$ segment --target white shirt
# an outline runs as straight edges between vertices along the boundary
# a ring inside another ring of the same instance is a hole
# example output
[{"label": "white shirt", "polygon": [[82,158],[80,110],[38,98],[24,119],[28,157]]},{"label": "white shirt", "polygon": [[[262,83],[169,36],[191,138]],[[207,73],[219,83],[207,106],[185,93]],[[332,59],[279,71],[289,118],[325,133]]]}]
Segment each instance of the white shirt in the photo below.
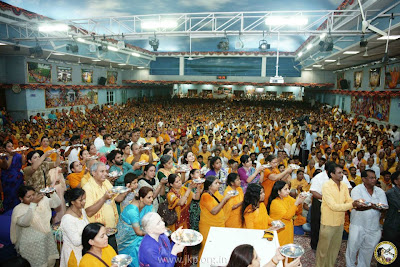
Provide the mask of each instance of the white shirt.
[{"label": "white shirt", "polygon": [[146,142],[145,138],[140,137],[137,142],[139,145],[144,145]]},{"label": "white shirt", "polygon": [[[330,179],[326,171],[323,171],[315,176],[311,181],[311,184],[310,191],[314,191],[322,195],[322,185]],[[352,187],[347,178],[344,174],[342,182],[344,182],[347,186],[347,187],[351,189]],[[321,202],[323,201],[319,199],[320,203]]]},{"label": "white shirt", "polygon": [[[380,212],[374,209],[371,209],[363,211],[359,211],[352,209],[350,218],[351,224],[361,226],[369,230],[373,230],[380,231],[380,222],[379,224],[380,216]],[[387,199],[385,193],[381,188],[374,186],[372,197],[368,192],[363,183],[353,188],[351,192],[351,196],[353,200],[363,199],[368,202],[378,204],[376,203],[381,203],[387,205]]]},{"label": "white shirt", "polygon": [[105,145],[103,140],[102,137],[99,136],[95,139],[94,144],[96,147],[97,151],[99,151],[99,149]]},{"label": "white shirt", "polygon": [[374,171],[377,178],[378,180],[380,177],[380,168],[375,164],[374,163],[371,167],[368,165],[366,166],[366,170],[372,170]]}]

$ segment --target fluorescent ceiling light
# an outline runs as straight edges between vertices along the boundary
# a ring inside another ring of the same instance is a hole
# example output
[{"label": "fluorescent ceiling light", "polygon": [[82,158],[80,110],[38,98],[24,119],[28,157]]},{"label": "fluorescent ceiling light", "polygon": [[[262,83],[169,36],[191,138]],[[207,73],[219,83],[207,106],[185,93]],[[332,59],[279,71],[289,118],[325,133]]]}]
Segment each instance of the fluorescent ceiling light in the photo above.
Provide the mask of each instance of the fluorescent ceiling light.
[{"label": "fluorescent ceiling light", "polygon": [[117,48],[113,46],[107,46],[108,50],[113,51],[118,51],[118,48]]},{"label": "fluorescent ceiling light", "polygon": [[149,29],[168,28],[174,28],[178,26],[178,25],[177,21],[173,20],[166,20],[156,21],[148,20],[146,21],[142,21],[141,24],[142,29]]},{"label": "fluorescent ceiling light", "polygon": [[117,65],[123,66],[127,64],[124,63],[120,63]]},{"label": "fluorescent ceiling light", "polygon": [[60,53],[56,52],[51,54],[61,56],[66,55],[63,53]]},{"label": "fluorescent ceiling light", "polygon": [[352,55],[357,54],[360,52],[358,51],[346,51],[342,54],[348,54]]},{"label": "fluorescent ceiling light", "polygon": [[132,56],[139,57],[140,57],[140,54],[138,53],[134,52],[133,51]]},{"label": "fluorescent ceiling light", "polygon": [[266,18],[265,23],[266,25],[275,26],[280,26],[284,25],[291,26],[303,26],[308,24],[308,18],[303,16],[284,17],[282,16],[270,16]]},{"label": "fluorescent ceiling light", "polygon": [[87,41],[85,39],[79,37],[75,40],[82,43],[84,43]]},{"label": "fluorescent ceiling light", "polygon": [[92,61],[97,62],[102,61],[99,59],[92,59]]},{"label": "fluorescent ceiling light", "polygon": [[308,49],[306,50],[309,50],[314,46],[311,44],[312,43],[308,44],[306,48]]},{"label": "fluorescent ceiling light", "polygon": [[8,44],[2,43],[0,41],[0,45],[6,45]]},{"label": "fluorescent ceiling light", "polygon": [[392,40],[396,40],[400,38],[400,35],[392,35],[388,36],[382,36],[376,39],[379,40],[388,40],[386,39]]},{"label": "fluorescent ceiling light", "polygon": [[69,28],[68,25],[62,24],[42,24],[44,25],[40,25],[38,29],[39,29],[40,32],[55,32],[68,31]]},{"label": "fluorescent ceiling light", "polygon": [[316,64],[318,65],[313,65],[313,67],[318,68],[322,67],[322,65]]},{"label": "fluorescent ceiling light", "polygon": [[140,66],[136,67],[139,69],[144,69],[146,67]]},{"label": "fluorescent ceiling light", "polygon": [[325,62],[336,62],[336,60],[332,59],[326,59]]},{"label": "fluorescent ceiling light", "polygon": [[322,33],[320,36],[321,41],[322,40],[326,37],[326,33]]},{"label": "fluorescent ceiling light", "polygon": [[303,52],[299,52],[298,57],[301,57],[303,54]]},{"label": "fluorescent ceiling light", "polygon": [[311,71],[313,69],[309,68],[306,68],[303,70],[307,71]]}]

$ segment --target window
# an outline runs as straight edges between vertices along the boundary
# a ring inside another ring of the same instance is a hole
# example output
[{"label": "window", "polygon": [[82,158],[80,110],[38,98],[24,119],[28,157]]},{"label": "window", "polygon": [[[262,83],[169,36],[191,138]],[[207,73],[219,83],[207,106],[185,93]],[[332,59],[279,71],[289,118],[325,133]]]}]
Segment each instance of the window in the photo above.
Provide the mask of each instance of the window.
[{"label": "window", "polygon": [[114,91],[107,91],[107,103],[105,104],[109,105],[113,105],[114,103]]}]

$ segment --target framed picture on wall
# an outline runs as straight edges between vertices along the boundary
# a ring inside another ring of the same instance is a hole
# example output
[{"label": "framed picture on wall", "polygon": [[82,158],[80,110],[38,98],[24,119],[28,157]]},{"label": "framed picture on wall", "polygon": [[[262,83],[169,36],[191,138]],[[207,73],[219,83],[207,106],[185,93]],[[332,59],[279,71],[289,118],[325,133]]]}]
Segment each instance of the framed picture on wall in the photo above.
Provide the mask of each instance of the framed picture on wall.
[{"label": "framed picture on wall", "polygon": [[341,81],[344,80],[344,72],[338,72],[337,75],[337,89],[343,89],[341,86]]},{"label": "framed picture on wall", "polygon": [[400,89],[400,64],[394,64],[390,65],[386,65],[385,68],[385,89]]},{"label": "framed picture on wall", "polygon": [[361,87],[362,85],[363,72],[361,71],[358,71],[354,72],[354,87],[357,89]]},{"label": "framed picture on wall", "polygon": [[51,64],[46,64],[34,62],[27,62],[28,76],[28,83],[51,83],[51,68],[52,68]]},{"label": "framed picture on wall", "polygon": [[57,70],[57,82],[60,82],[67,83],[72,81],[72,68],[70,67],[59,67],[58,65]]},{"label": "framed picture on wall", "polygon": [[93,70],[89,69],[82,69],[82,82],[85,83],[93,83]]},{"label": "framed picture on wall", "polygon": [[116,71],[107,71],[107,84],[110,85],[115,85],[117,84],[118,72]]},{"label": "framed picture on wall", "polygon": [[369,74],[369,80],[370,86],[372,89],[372,90],[380,86],[380,77],[381,69],[380,67],[378,68],[371,68]]}]

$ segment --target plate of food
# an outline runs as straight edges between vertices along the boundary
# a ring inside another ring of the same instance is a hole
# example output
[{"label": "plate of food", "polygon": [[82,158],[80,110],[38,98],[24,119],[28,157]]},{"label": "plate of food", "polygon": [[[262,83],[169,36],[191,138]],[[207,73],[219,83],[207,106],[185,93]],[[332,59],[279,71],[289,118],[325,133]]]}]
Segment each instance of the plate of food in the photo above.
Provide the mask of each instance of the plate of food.
[{"label": "plate of food", "polygon": [[137,163],[141,166],[144,166],[150,164],[148,162],[144,161],[140,161]]},{"label": "plate of food", "polygon": [[0,153],[0,157],[6,157],[8,155],[5,153]]},{"label": "plate of food", "polygon": [[11,151],[13,152],[17,152],[24,151],[29,149],[29,147],[24,146],[22,147],[17,148],[13,150]]},{"label": "plate of food", "polygon": [[312,193],[305,191],[304,191],[299,194],[306,197],[308,197],[312,196]]},{"label": "plate of food", "polygon": [[266,168],[270,168],[273,167],[269,164],[265,164],[263,165],[262,166],[262,167]]},{"label": "plate of food", "polygon": [[293,170],[297,170],[301,167],[299,165],[293,164],[289,164],[289,167],[293,169]]},{"label": "plate of food", "polygon": [[110,190],[114,193],[124,193],[128,191],[130,189],[124,186],[115,186]]},{"label": "plate of food", "polygon": [[106,227],[106,232],[107,236],[111,236],[117,233],[117,228],[114,228]]},{"label": "plate of food", "polygon": [[361,199],[360,201],[359,199],[359,203],[366,207],[368,207],[372,205],[370,202],[366,201],[365,201]]},{"label": "plate of food", "polygon": [[45,187],[47,188],[40,189],[40,193],[44,193],[45,194],[50,193],[56,190],[54,189],[56,188],[50,187]]},{"label": "plate of food", "polygon": [[376,206],[380,209],[387,209],[390,207],[388,205],[381,203],[377,203]]},{"label": "plate of food", "polygon": [[281,221],[280,220],[276,220],[271,222],[271,227],[266,230],[268,231],[277,231],[277,230],[285,228],[285,224]]},{"label": "plate of food", "polygon": [[112,172],[111,172],[107,175],[110,177],[117,177],[123,174],[121,173],[123,172],[114,171]]},{"label": "plate of food", "polygon": [[90,160],[94,160],[98,159],[98,156],[91,156],[86,159]]},{"label": "plate of food", "polygon": [[187,165],[180,165],[178,166],[179,170],[187,172],[191,170],[190,169]]},{"label": "plate of food", "polygon": [[233,196],[236,196],[240,193],[236,190],[232,190],[226,193],[229,194]]},{"label": "plate of food", "polygon": [[132,262],[132,257],[130,255],[126,254],[121,254],[114,256],[111,261],[111,262],[114,266],[115,263],[118,267],[127,266]]},{"label": "plate of food", "polygon": [[205,182],[205,179],[199,178],[198,179],[194,179],[193,182],[197,184],[200,184]]},{"label": "plate of food", "polygon": [[151,150],[151,147],[143,147],[142,150]]},{"label": "plate of food", "polygon": [[203,238],[202,234],[194,230],[190,229],[178,229],[178,230],[172,233],[171,236],[172,241],[176,243],[181,244],[185,246],[194,246],[199,244],[202,242]]},{"label": "plate of food", "polygon": [[295,244],[288,244],[283,246],[279,249],[281,254],[286,257],[293,258],[297,258],[303,255],[305,251],[303,247],[299,245]]}]

